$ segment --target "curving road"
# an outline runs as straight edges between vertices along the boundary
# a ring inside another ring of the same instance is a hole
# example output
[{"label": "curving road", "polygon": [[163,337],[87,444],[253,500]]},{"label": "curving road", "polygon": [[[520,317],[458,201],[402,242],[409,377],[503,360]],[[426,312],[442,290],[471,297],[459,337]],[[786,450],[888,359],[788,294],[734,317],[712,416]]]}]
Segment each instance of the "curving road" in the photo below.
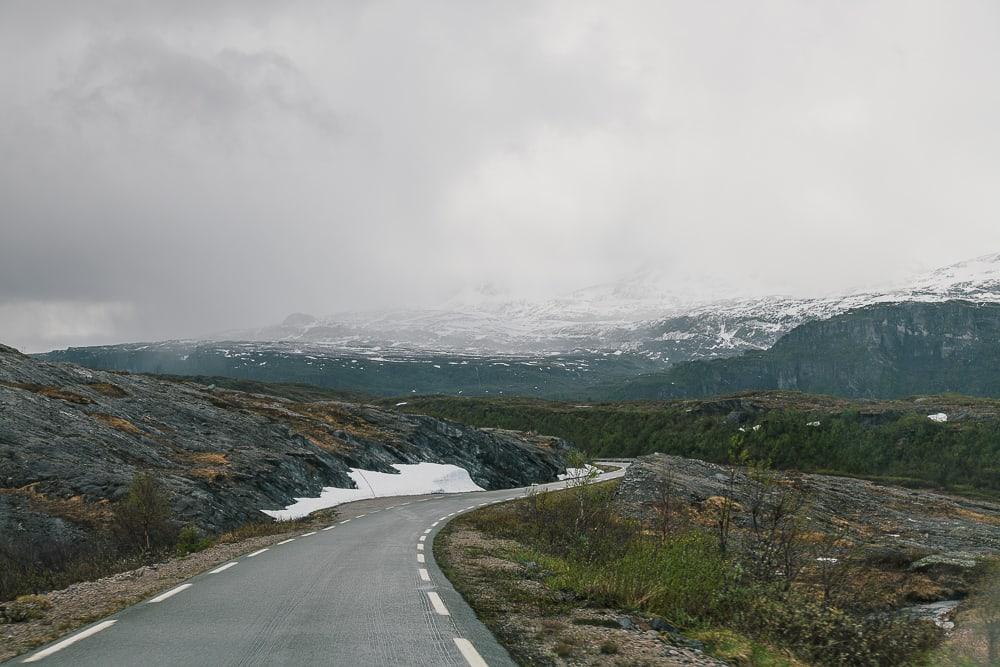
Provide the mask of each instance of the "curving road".
[{"label": "curving road", "polygon": [[[487,504],[523,496],[527,488],[448,495],[416,496],[373,499],[342,506],[338,522],[217,567],[147,601],[125,609],[49,645],[4,664],[38,663],[45,665],[99,666],[140,665],[333,665],[356,666],[395,665],[499,667],[515,664],[435,565],[431,546],[436,532],[454,516]],[[537,490],[564,488],[565,482],[530,487]],[[599,476],[602,481],[625,474],[620,470]]]}]

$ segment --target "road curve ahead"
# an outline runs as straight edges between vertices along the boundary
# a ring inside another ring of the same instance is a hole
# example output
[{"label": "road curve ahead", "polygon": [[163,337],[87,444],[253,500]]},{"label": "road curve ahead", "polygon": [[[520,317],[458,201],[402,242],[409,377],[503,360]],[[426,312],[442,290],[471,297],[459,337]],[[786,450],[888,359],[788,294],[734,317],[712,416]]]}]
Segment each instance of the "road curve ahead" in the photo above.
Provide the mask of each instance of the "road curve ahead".
[{"label": "road curve ahead", "polygon": [[[487,504],[523,496],[528,488],[448,495],[416,496],[373,499],[345,505],[337,522],[216,567],[178,586],[4,664],[28,664],[79,666],[240,665],[341,665],[353,667],[391,665],[502,667],[515,664],[449,583],[434,562],[431,545],[437,532],[454,516]],[[530,488],[549,491],[566,485],[561,482]],[[603,480],[623,475],[621,470],[598,477]]]}]

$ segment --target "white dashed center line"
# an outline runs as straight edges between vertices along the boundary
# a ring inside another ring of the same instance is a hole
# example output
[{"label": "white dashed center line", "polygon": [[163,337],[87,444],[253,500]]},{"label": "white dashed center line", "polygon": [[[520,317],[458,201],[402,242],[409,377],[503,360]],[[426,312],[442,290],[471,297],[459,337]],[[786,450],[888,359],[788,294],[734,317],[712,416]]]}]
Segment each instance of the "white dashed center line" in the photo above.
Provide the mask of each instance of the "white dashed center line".
[{"label": "white dashed center line", "polygon": [[247,555],[246,557],[248,558],[252,558],[265,552],[269,550],[268,548],[264,548]]},{"label": "white dashed center line", "polygon": [[488,665],[469,640],[462,638],[454,638],[454,642],[461,653],[471,667],[488,667]]},{"label": "white dashed center line", "polygon": [[341,521],[340,524],[345,524],[351,521],[351,519],[348,519]]},{"label": "white dashed center line", "polygon": [[91,636],[106,629],[116,623],[116,620],[107,620],[91,627],[81,632],[36,653],[23,661],[25,663],[35,662],[43,659],[81,640]]},{"label": "white dashed center line", "polygon": [[425,541],[427,536],[425,535],[421,535],[419,539],[420,542],[424,542]]},{"label": "white dashed center line", "polygon": [[425,558],[424,554],[418,552],[417,556],[417,560],[420,564],[425,562]]},{"label": "white dashed center line", "polygon": [[191,587],[193,585],[189,583],[187,584],[183,584],[174,588],[151,599],[146,603],[148,604],[161,602]]},{"label": "white dashed center line", "polygon": [[430,527],[423,532],[424,536],[425,535],[430,533],[431,531]]},{"label": "white dashed center line", "polygon": [[430,577],[428,572],[429,571],[424,568],[419,568],[418,572],[421,579],[421,580],[426,581],[430,581]]},{"label": "white dashed center line", "polygon": [[423,551],[425,546],[424,543],[418,543],[417,548],[418,550]]},{"label": "white dashed center line", "polygon": [[427,594],[436,613],[443,616],[448,616],[450,613],[439,596],[436,592],[428,592]]},{"label": "white dashed center line", "polygon": [[217,574],[237,565],[238,563],[234,561],[226,564],[222,566],[211,571],[210,574]]}]

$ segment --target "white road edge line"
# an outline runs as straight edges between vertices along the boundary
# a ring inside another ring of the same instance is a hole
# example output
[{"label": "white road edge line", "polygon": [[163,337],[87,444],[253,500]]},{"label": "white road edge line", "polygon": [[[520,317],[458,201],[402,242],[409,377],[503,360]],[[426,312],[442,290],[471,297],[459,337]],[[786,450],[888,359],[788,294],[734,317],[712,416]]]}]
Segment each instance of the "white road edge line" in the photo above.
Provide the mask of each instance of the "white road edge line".
[{"label": "white road edge line", "polygon": [[461,653],[471,667],[488,667],[488,665],[469,640],[462,638],[454,638],[454,642]]},{"label": "white road edge line", "polygon": [[427,594],[433,607],[435,612],[439,615],[445,616],[449,616],[450,613],[439,596],[436,592],[428,592]]},{"label": "white road edge line", "polygon": [[427,536],[425,535],[421,535],[419,539],[420,542],[424,542],[425,541]]},{"label": "white road edge line", "polygon": [[246,558],[251,558],[261,554],[269,550],[268,548],[264,548],[249,554],[247,554]]},{"label": "white road edge line", "polygon": [[315,535],[317,531],[312,531],[301,535],[300,537],[307,537],[313,535]]},{"label": "white road edge line", "polygon": [[233,561],[215,569],[208,574],[217,574],[237,565],[239,562]]},{"label": "white road edge line", "polygon": [[351,521],[351,519],[347,519],[339,522],[341,524],[345,524]]},{"label": "white road edge line", "polygon": [[430,533],[431,531],[431,529],[429,528],[424,531],[423,532],[424,535],[426,535]]},{"label": "white road edge line", "polygon": [[439,521],[436,521],[430,525],[433,527],[436,526],[440,523],[440,519]]},{"label": "white road edge line", "polygon": [[418,572],[421,580],[426,581],[430,581],[430,578],[428,570],[424,568],[419,568]]},{"label": "white road edge line", "polygon": [[336,524],[334,524],[322,529],[324,531],[328,531],[334,528]]},{"label": "white road edge line", "polygon": [[420,564],[425,562],[425,558],[424,554],[418,552],[417,556],[417,560]]},{"label": "white road edge line", "polygon": [[151,599],[147,601],[147,604],[156,603],[161,602],[191,587],[193,584],[187,583],[178,586]]},{"label": "white road edge line", "polygon": [[276,546],[278,546],[286,544],[294,541],[294,538],[290,538],[283,541],[276,543],[275,547]]},{"label": "white road edge line", "polygon": [[425,546],[424,543],[418,543],[417,545],[417,549],[421,551],[423,551]]},{"label": "white road edge line", "polygon": [[81,632],[36,653],[24,660],[23,663],[29,663],[39,661],[81,640],[91,636],[111,626],[117,622],[116,620],[108,620],[97,624]]}]

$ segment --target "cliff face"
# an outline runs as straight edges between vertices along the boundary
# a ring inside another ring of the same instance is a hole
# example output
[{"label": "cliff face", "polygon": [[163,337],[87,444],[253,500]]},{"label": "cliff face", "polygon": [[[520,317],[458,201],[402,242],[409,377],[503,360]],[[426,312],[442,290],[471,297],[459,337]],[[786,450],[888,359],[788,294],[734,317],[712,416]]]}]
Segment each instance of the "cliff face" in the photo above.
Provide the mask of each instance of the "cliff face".
[{"label": "cliff face", "polygon": [[512,432],[477,429],[432,418],[342,402],[297,402],[266,395],[244,393],[132,375],[95,371],[68,364],[43,363],[0,345],[0,535],[27,532],[41,538],[76,539],[108,517],[111,502],[123,497],[136,471],[153,471],[169,489],[178,518],[214,531],[260,517],[260,509],[280,509],[300,497],[316,496],[324,486],[354,486],[347,474],[350,467],[392,472],[391,464],[426,462],[453,464],[465,468],[476,483],[485,488],[503,488],[553,480],[564,468],[565,443],[553,438],[531,438]]},{"label": "cliff face", "polygon": [[673,398],[706,396],[761,389],[779,389],[867,398],[952,392],[983,396],[1000,396],[1000,305],[952,301],[943,303],[905,303],[867,307],[826,320],[811,322],[795,328],[766,351],[748,353],[734,358],[682,364],[666,372],[644,376],[626,384],[620,393],[623,398]]}]

